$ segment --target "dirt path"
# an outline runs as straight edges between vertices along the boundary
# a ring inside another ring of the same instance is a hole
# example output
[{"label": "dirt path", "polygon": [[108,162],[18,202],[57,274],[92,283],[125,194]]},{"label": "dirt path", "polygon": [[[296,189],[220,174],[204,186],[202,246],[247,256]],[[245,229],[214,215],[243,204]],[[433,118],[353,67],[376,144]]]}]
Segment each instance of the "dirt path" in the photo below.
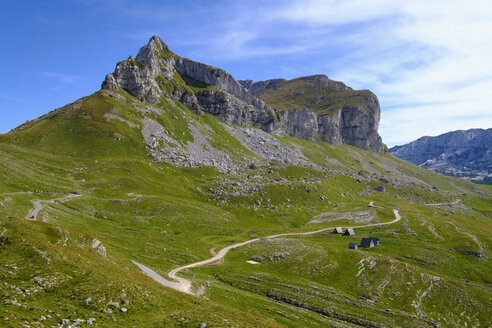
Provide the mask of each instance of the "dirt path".
[{"label": "dirt path", "polygon": [[[303,232],[285,233],[264,237],[256,238],[239,243],[228,246],[222,249],[212,257],[209,259],[194,263],[189,264],[175,269],[168,273],[168,277],[176,281],[176,283],[172,283],[172,287],[161,282],[163,280],[168,281],[162,277],[150,269],[148,269],[154,274],[149,274],[141,268],[143,272],[156,281],[164,285],[191,295],[195,295],[192,290],[192,282],[189,280],[179,276],[177,274],[183,270],[207,265],[223,259],[230,250],[234,249],[253,243],[262,239],[269,239],[287,236],[306,235],[311,235],[330,230],[336,227],[327,227],[315,231]],[[389,222],[371,224],[365,225],[351,226],[351,228],[358,228],[378,226],[389,225],[397,222],[401,220],[401,216],[397,209],[393,209],[395,219]],[[348,226],[343,228],[349,228]]]},{"label": "dirt path", "polygon": [[451,205],[455,205],[459,204],[462,200],[460,199],[458,199],[452,202],[444,203],[434,203],[424,204],[422,205],[433,206],[442,206]]},{"label": "dirt path", "polygon": [[447,223],[455,227],[456,231],[465,235],[471,238],[477,244],[479,251],[475,253],[477,253],[478,257],[483,257],[485,254],[485,249],[476,236],[461,229],[455,224],[451,222],[449,222]]},{"label": "dirt path", "polygon": [[183,290],[181,285],[178,284],[174,282],[172,282],[166,279],[160,275],[156,272],[149,268],[144,265],[132,260],[133,263],[142,270],[142,272],[157,282],[158,282],[164,286],[180,291],[188,294],[187,290]]},{"label": "dirt path", "polygon": [[38,215],[40,211],[41,211],[43,207],[43,203],[49,203],[62,202],[75,198],[82,196],[78,194],[72,194],[72,193],[66,196],[54,199],[46,200],[40,200],[34,201],[34,208],[28,215],[28,219],[31,220],[37,220]]},{"label": "dirt path", "polygon": [[382,208],[382,207],[374,205],[374,202],[372,201],[370,202],[369,202],[367,206],[369,207],[378,208]]}]

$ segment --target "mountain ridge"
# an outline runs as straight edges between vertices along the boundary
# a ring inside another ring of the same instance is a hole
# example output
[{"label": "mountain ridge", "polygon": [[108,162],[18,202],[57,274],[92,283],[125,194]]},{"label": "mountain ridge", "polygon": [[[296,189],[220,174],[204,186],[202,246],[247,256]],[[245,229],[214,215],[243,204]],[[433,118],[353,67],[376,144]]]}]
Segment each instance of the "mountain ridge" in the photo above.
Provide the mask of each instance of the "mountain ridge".
[{"label": "mountain ridge", "polygon": [[492,183],[492,128],[487,129],[480,129],[458,130],[445,133],[434,137],[426,136],[420,138],[407,144],[390,148],[389,150],[391,154],[420,166],[442,174],[456,177],[465,178],[477,182]]},{"label": "mountain ridge", "polygon": [[[331,108],[330,115],[318,115],[306,108],[299,107],[292,111],[272,110],[272,104],[267,104],[224,70],[177,56],[169,48],[159,37],[153,36],[147,45],[141,48],[135,59],[131,57],[118,63],[114,72],[107,75],[102,85],[102,89],[111,89],[116,90],[120,87],[135,97],[152,104],[158,103],[162,96],[178,101],[198,113],[203,112],[211,114],[228,124],[256,127],[278,136],[292,136],[310,140],[320,140],[337,145],[344,143],[353,145],[357,147],[378,152],[385,152],[386,148],[377,132],[380,116],[379,102],[374,94],[347,105],[338,103],[336,108]],[[341,82],[336,82],[340,91],[353,90]],[[327,83],[328,78],[318,74],[319,80],[315,83]]]}]

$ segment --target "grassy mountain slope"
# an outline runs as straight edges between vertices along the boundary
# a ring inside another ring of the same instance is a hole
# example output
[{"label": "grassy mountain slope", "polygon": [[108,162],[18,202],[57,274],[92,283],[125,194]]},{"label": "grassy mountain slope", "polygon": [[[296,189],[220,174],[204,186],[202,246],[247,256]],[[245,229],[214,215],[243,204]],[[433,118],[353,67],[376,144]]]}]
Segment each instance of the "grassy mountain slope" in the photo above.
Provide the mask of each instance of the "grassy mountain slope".
[{"label": "grassy mountain slope", "polygon": [[[337,146],[287,137],[278,139],[287,147],[300,152],[317,167],[294,166],[264,159],[241,143],[221,122],[209,115],[198,116],[179,103],[144,104],[121,90],[117,92],[100,91],[0,136],[0,285],[0,299],[4,302],[0,322],[6,327],[55,325],[62,319],[95,318],[98,326],[199,327],[205,322],[209,327],[303,327],[307,326],[368,327],[487,326],[491,324],[488,303],[492,295],[490,261],[492,243],[491,212],[491,189],[460,180],[441,176],[395,158],[349,146]],[[164,276],[172,268],[208,258],[212,252],[239,241],[285,232],[310,231],[329,226],[357,225],[392,221],[394,208],[399,208],[404,220],[388,226],[356,229],[356,236],[346,237],[325,233],[310,236],[266,239],[232,251],[221,264],[188,270],[183,273],[206,298],[185,295],[159,285],[142,274],[131,260],[145,264]],[[142,131],[144,119],[150,119],[160,124],[177,145],[187,145],[197,138],[196,129],[203,134],[211,147],[228,154],[240,169],[230,173],[222,173],[211,166],[181,167],[150,157]],[[349,250],[347,244],[368,235],[380,238],[382,246],[372,249]],[[45,201],[36,221],[26,220],[36,201]],[[106,251],[106,259],[92,246],[94,239],[101,241]],[[72,192],[81,196],[64,201],[47,202]],[[380,208],[366,207],[371,200]],[[374,191],[379,186],[385,186],[385,192]],[[245,262],[252,259],[260,263],[255,265]]]}]

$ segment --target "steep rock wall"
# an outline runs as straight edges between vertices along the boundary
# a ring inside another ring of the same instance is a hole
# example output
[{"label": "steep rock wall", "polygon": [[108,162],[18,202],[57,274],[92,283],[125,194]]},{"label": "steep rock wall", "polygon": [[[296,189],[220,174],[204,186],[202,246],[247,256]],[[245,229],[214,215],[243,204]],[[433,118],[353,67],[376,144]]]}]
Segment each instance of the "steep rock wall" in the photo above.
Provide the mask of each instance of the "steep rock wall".
[{"label": "steep rock wall", "polygon": [[[285,135],[293,136],[309,140],[322,140],[336,145],[349,144],[360,148],[382,152],[387,151],[378,133],[378,127],[380,119],[380,107],[377,97],[371,92],[366,90],[362,92],[355,91],[341,82],[331,80],[324,75],[314,75],[290,80],[278,79],[256,82],[250,80],[240,81],[242,85],[249,89],[252,93],[260,97],[266,94],[265,98],[269,100],[268,104],[278,110],[278,114],[282,119],[282,126],[276,132]],[[297,107],[293,109],[284,108],[285,102]],[[321,108],[316,108],[316,105],[323,101]]]}]

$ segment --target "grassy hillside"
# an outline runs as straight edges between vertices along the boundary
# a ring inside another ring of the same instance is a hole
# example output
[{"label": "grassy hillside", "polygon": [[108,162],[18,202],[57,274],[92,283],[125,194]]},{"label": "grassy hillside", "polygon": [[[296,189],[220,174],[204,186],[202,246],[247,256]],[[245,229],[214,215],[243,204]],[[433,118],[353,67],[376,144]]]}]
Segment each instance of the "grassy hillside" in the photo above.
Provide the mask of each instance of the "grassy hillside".
[{"label": "grassy hillside", "polygon": [[[349,146],[338,146],[292,138],[280,138],[286,147],[298,150],[318,167],[300,167],[262,159],[227,132],[224,125],[210,115],[198,116],[180,104],[162,103],[152,108],[121,91],[116,93],[99,92],[26,124],[0,138],[0,298],[3,302],[0,326],[18,327],[23,325],[45,327],[56,325],[62,319],[96,319],[95,326],[108,327],[206,327],[307,327],[323,326],[350,327],[423,327],[489,326],[492,273],[490,269],[492,196],[490,188],[435,174],[386,154],[382,155]],[[210,146],[228,154],[237,164],[252,163],[230,173],[222,173],[212,167],[180,167],[151,158],[141,131],[143,118],[150,118],[163,126],[167,134],[183,146],[196,139],[195,127],[208,138]],[[356,229],[356,236],[344,237],[326,232],[308,236],[264,239],[230,252],[222,263],[186,270],[182,275],[193,280],[194,289],[204,297],[186,295],[160,285],[141,273],[131,260],[144,264],[164,276],[173,268],[209,258],[212,253],[233,243],[284,232],[310,231],[333,226],[361,225],[394,220],[394,208],[399,208],[404,219],[391,225]],[[348,243],[366,236],[380,237],[381,246],[370,249],[349,250]],[[38,200],[43,206],[35,221],[26,219]],[[93,246],[95,238],[104,246],[106,258]],[[78,197],[61,199],[71,193],[78,193]],[[371,200],[379,207],[366,207]],[[374,190],[384,185],[384,193]]]}]

